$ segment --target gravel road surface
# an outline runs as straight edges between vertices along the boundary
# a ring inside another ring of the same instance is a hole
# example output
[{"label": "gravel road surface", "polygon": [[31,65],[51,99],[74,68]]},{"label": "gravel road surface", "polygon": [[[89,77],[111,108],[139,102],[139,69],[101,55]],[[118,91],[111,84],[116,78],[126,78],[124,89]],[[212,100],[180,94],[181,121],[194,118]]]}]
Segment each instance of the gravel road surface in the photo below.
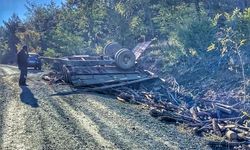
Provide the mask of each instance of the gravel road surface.
[{"label": "gravel road surface", "polygon": [[49,150],[80,149],[94,149],[98,150],[105,149],[112,149],[137,150],[141,149],[150,150],[162,150],[195,149],[199,150],[204,149],[209,149],[205,144],[204,140],[189,133],[182,131],[173,124],[162,123],[148,114],[148,110],[143,106],[124,103],[118,101],[111,97],[94,93],[87,93],[62,95],[57,92],[68,92],[72,90],[68,85],[50,85],[41,79],[42,72],[29,71],[27,84],[30,86],[24,87],[18,87],[18,81],[19,71],[15,66],[0,65],[0,149],[7,150]]}]

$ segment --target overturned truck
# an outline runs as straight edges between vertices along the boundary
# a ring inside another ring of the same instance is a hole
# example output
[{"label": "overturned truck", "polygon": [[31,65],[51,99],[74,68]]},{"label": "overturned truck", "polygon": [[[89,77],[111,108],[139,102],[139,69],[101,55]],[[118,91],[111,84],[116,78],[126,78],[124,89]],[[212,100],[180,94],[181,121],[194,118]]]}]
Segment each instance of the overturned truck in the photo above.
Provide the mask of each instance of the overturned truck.
[{"label": "overturned truck", "polygon": [[157,78],[147,71],[140,71],[136,69],[136,61],[141,55],[148,47],[152,41],[148,41],[146,42],[140,43],[132,50],[127,49],[122,47],[119,43],[114,42],[110,43],[105,46],[103,51],[104,55],[98,56],[81,55],[77,55],[61,58],[42,58],[47,62],[53,64],[54,68],[59,71],[63,74],[63,80],[67,83],[71,84],[75,87],[97,87],[101,88],[110,87],[122,86],[124,84],[132,84],[149,80]]}]

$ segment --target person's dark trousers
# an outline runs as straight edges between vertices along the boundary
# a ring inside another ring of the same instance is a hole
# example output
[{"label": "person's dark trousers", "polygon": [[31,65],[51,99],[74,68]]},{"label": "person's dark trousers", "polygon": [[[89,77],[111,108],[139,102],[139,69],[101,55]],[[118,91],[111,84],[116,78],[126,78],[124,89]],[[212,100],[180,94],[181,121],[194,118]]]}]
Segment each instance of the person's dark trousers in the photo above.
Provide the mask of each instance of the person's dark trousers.
[{"label": "person's dark trousers", "polygon": [[22,67],[18,68],[20,69],[20,76],[19,81],[19,85],[26,85],[27,72],[27,70],[28,72],[27,67]]}]

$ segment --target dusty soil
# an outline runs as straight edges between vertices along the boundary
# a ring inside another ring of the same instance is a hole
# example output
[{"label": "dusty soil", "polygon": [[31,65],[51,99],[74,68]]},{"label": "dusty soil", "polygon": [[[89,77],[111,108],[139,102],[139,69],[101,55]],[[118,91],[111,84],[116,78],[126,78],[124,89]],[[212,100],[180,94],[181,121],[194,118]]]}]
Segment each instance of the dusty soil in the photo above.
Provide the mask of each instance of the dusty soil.
[{"label": "dusty soil", "polygon": [[12,66],[0,65],[0,149],[29,149],[33,150],[46,149],[128,149],[157,149],[161,150],[166,149],[209,149],[202,138],[194,136],[188,132],[179,130],[179,128],[173,124],[163,123],[148,115],[148,110],[144,107],[139,105],[135,105],[119,102],[111,97],[94,93],[68,94],[58,94],[58,92],[69,92],[73,90],[67,85],[50,85],[39,78],[43,72],[29,71],[28,80],[28,87],[19,87],[17,83],[18,79],[18,69]]}]

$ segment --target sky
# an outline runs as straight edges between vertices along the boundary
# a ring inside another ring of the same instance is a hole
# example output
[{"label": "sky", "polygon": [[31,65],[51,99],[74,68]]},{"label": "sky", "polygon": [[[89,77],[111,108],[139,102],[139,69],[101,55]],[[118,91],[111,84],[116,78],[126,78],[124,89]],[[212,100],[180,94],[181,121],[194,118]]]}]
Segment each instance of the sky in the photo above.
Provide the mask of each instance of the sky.
[{"label": "sky", "polygon": [[[3,25],[3,21],[7,21],[11,16],[14,13],[16,13],[22,21],[23,20],[25,19],[25,14],[27,10],[26,11],[25,5],[27,0],[0,0],[0,26]],[[30,1],[39,4],[46,4],[50,3],[51,0],[29,0]],[[59,7],[61,3],[65,1],[66,0],[53,0]]]}]

